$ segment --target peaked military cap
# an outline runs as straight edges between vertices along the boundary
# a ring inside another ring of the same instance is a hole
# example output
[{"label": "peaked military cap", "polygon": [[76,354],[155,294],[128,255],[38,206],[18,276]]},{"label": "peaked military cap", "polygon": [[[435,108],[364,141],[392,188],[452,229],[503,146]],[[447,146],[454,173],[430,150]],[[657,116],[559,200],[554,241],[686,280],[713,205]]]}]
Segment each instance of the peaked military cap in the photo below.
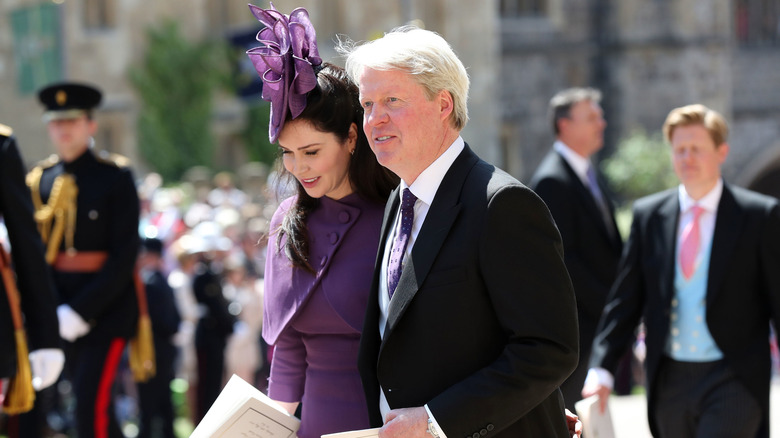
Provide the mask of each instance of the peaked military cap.
[{"label": "peaked military cap", "polygon": [[95,108],[100,104],[102,97],[102,93],[96,88],[90,85],[70,82],[57,83],[52,84],[39,91],[38,95],[40,102],[45,106],[44,119],[46,122],[54,120],[77,118]]}]

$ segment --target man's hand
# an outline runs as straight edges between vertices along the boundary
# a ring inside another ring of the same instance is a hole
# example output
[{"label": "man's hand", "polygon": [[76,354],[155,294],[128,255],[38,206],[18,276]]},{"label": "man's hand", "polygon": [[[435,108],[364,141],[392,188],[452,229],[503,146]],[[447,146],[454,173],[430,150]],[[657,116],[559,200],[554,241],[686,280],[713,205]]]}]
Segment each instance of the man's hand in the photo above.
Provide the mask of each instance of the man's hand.
[{"label": "man's hand", "polygon": [[59,331],[62,338],[70,342],[74,342],[78,338],[88,333],[91,327],[89,325],[84,319],[67,304],[58,305],[57,312],[59,323]]},{"label": "man's hand", "polygon": [[565,412],[568,429],[570,434],[570,438],[576,437],[580,437],[582,433],[583,424],[579,419],[577,415],[574,414],[567,409],[565,409]]},{"label": "man's hand", "polygon": [[597,395],[599,400],[599,412],[603,414],[605,412],[610,393],[611,393],[611,388],[601,384],[591,385],[586,384],[583,388],[582,392],[582,396],[585,398],[589,397],[593,395]]},{"label": "man's hand", "polygon": [[56,382],[63,368],[65,358],[62,350],[54,348],[40,349],[30,352],[28,356],[30,363],[32,374],[32,383],[35,390],[39,391],[51,385]]},{"label": "man's hand", "polygon": [[589,368],[581,393],[584,399],[596,395],[598,396],[600,413],[604,413],[605,412],[608,400],[614,385],[614,378],[606,369],[600,368]]},{"label": "man's hand", "polygon": [[384,426],[379,430],[379,438],[431,438],[431,435],[427,433],[428,421],[428,415],[425,407],[418,407],[414,408],[407,408],[392,410],[386,415]]}]

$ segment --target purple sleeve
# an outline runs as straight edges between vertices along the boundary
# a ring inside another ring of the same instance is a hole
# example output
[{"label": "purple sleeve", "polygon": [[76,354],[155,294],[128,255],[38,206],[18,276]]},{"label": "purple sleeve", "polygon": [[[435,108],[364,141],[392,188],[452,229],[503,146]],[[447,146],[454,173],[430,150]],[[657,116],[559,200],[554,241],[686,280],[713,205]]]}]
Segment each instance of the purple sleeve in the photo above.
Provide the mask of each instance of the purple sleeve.
[{"label": "purple sleeve", "polygon": [[289,326],[279,335],[274,348],[269,383],[269,397],[275,400],[286,402],[300,402],[303,396],[306,368],[306,352],[301,333]]}]

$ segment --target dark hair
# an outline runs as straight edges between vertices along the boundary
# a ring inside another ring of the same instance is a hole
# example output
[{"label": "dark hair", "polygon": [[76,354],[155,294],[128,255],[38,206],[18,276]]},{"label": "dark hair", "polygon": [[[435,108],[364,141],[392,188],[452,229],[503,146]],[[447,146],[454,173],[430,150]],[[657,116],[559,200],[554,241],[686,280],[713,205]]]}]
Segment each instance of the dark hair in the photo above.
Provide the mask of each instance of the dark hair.
[{"label": "dark hair", "polygon": [[[379,164],[362,129],[363,110],[359,102],[358,88],[348,77],[343,69],[326,62],[317,76],[317,86],[307,94],[306,109],[295,119],[309,121],[314,128],[322,132],[334,134],[340,142],[347,142],[351,125],[356,124],[358,133],[354,153],[351,158],[348,171],[349,179],[357,194],[366,201],[384,204],[390,193],[399,183],[399,178]],[[319,203],[319,199],[309,196],[301,184],[295,179],[297,201],[286,213],[278,230],[277,247],[282,235],[287,235],[284,252],[293,265],[314,272],[308,260],[309,250],[309,242],[306,221],[309,213],[315,209]],[[283,165],[279,165],[280,176],[293,179],[285,169]],[[289,113],[286,122],[291,120]]]},{"label": "dark hair", "polygon": [[554,134],[557,136],[560,132],[558,121],[563,118],[571,118],[571,108],[576,104],[583,101],[590,101],[596,103],[600,103],[602,95],[599,90],[592,88],[586,88],[576,87],[566,89],[559,92],[551,98],[548,111],[548,116],[552,125]]}]

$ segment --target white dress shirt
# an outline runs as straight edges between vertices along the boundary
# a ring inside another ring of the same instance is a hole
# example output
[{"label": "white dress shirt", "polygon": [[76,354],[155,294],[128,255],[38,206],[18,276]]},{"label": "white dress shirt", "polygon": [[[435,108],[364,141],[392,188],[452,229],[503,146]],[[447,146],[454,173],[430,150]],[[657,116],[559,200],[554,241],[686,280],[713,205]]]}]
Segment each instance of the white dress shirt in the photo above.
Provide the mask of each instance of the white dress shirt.
[{"label": "white dress shirt", "polygon": [[592,166],[592,165],[589,159],[581,156],[558,139],[553,145],[553,149],[562,156],[587,188],[590,185],[587,174],[588,168]]},{"label": "white dress shirt", "polygon": [[[409,187],[403,179],[400,184],[399,198],[407,187],[418,198],[414,206],[414,216],[411,234],[408,241],[402,264],[407,260],[439,187],[445,175],[455,160],[465,147],[465,141],[459,136],[448,149],[421,173]],[[393,232],[389,234],[388,238],[385,243],[384,254],[380,269],[379,290],[379,300],[380,310],[379,327],[380,335],[383,339],[389,311],[390,299],[388,289],[388,283],[387,270],[389,262],[389,257],[394,239],[400,228],[400,204],[393,227]],[[380,390],[380,411],[384,419],[390,408],[383,390]],[[441,438],[446,438],[426,405],[425,408]]]},{"label": "white dress shirt", "polygon": [[[697,202],[688,194],[683,185],[679,185],[678,193],[680,208],[680,216],[677,233],[677,260],[679,260],[679,252],[681,248],[682,238],[682,233],[686,226],[693,220],[694,216],[691,209],[695,204],[704,209],[699,218],[700,242],[700,248],[708,248],[712,240],[714,231],[716,214],[723,190],[723,182],[720,178],[714,187]],[[702,255],[701,250],[696,257],[695,266],[699,265]]]}]

